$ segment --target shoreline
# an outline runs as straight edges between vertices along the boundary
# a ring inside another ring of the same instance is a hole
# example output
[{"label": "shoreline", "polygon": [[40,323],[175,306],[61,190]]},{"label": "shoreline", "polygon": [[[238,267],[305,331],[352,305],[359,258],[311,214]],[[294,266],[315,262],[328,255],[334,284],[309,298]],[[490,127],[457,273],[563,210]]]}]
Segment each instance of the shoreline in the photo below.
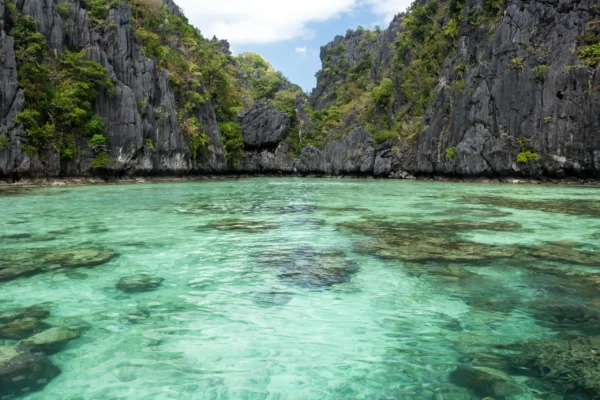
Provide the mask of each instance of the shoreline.
[{"label": "shoreline", "polygon": [[59,178],[27,178],[14,182],[0,179],[0,189],[22,187],[31,188],[40,187],[71,187],[78,186],[136,184],[165,183],[176,183],[246,179],[259,178],[290,178],[339,179],[371,180],[422,181],[454,183],[503,184],[510,185],[548,185],[571,186],[600,186],[600,179],[565,178],[561,179],[552,179],[543,177],[539,179],[523,178],[488,178],[484,177],[468,178],[459,178],[443,176],[425,176],[411,177],[407,179],[393,178],[379,178],[371,176],[333,175],[332,176],[320,175],[274,174],[229,174],[217,175],[162,176],[112,177],[105,178],[96,176]]}]

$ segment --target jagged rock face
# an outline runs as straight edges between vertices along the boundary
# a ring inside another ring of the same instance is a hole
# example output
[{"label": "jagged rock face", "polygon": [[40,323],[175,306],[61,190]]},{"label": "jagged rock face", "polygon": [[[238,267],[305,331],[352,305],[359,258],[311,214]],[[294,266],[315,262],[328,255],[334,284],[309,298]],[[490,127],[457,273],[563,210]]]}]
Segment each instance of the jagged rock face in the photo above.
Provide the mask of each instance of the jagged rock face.
[{"label": "jagged rock face", "polygon": [[241,111],[237,118],[237,122],[241,125],[245,147],[249,149],[266,149],[275,148],[288,136],[290,129],[290,123],[289,116],[285,113],[277,110],[271,101],[260,101]]},{"label": "jagged rock face", "polygon": [[[499,176],[600,177],[600,99],[598,92],[600,73],[593,75],[591,69],[570,67],[580,64],[572,49],[578,37],[583,34],[587,23],[600,13],[597,1],[591,0],[578,1],[568,0],[559,2],[531,1],[509,2],[491,37],[487,28],[480,28],[473,34],[460,37],[458,53],[446,59],[443,80],[449,82],[459,79],[454,69],[461,61],[469,64],[464,79],[466,84],[463,90],[452,96],[448,88],[440,88],[430,114],[429,129],[420,137],[416,151],[416,163],[413,169],[415,173],[466,176]],[[541,161],[517,162],[517,155],[523,150],[518,141],[524,139],[541,157]],[[538,79],[534,67],[547,64],[548,70],[544,79]],[[448,160],[444,151],[451,147],[456,147],[456,157]],[[515,68],[512,61],[522,57],[522,68]],[[480,1],[470,1],[470,7],[476,6]]]},{"label": "jagged rock face", "polygon": [[376,53],[378,49],[378,42],[377,38],[371,38],[364,30],[360,29],[355,31],[348,31],[345,36],[336,36],[333,41],[320,48],[320,57],[324,69],[320,75],[317,83],[317,87],[312,91],[310,98],[311,105],[317,110],[321,110],[334,104],[336,99],[335,95],[336,85],[346,79],[346,76],[331,72],[327,70],[336,70],[341,71],[354,68],[361,62]]},{"label": "jagged rock face", "polygon": [[[391,141],[377,146],[366,130],[355,124],[359,119],[352,115],[337,132],[330,132],[330,141],[322,150],[308,145],[295,160],[290,155],[286,139],[290,132],[290,118],[284,113],[278,112],[270,101],[261,101],[244,110],[239,116],[246,152],[239,164],[228,169],[213,102],[207,100],[195,113],[210,140],[208,150],[196,161],[192,159],[188,138],[180,131],[175,98],[166,72],[160,71],[154,60],[145,57],[135,38],[129,6],[119,5],[110,10],[108,29],[93,30],[86,11],[76,0],[65,0],[70,6],[67,17],[62,18],[52,0],[0,0],[0,178],[77,176],[98,173],[89,168],[94,155],[84,139],[77,142],[77,155],[71,161],[62,160],[54,149],[32,155],[24,151],[26,132],[13,120],[24,107],[24,93],[19,86],[14,44],[5,22],[5,1],[14,2],[21,12],[35,18],[52,51],[87,49],[88,57],[107,68],[115,83],[115,94],[100,93],[94,104],[95,110],[104,120],[109,154],[116,162],[102,173],[117,175],[141,175],[203,173],[275,173],[290,174],[404,176],[409,174],[472,177],[485,176],[566,177],[570,176],[600,178],[600,70],[581,68],[573,47],[590,21],[600,18],[596,0],[520,0],[508,2],[503,16],[494,23],[471,28],[464,21],[461,26],[456,48],[443,63],[438,87],[423,121],[424,130],[415,141]],[[374,35],[360,29],[337,37],[320,50],[324,68],[308,102],[317,111],[336,103],[336,89],[348,79],[348,71],[365,66],[370,83],[377,86],[384,77],[393,77],[394,44],[403,28],[400,14],[382,34]],[[317,127],[305,108],[306,99],[299,95],[296,106],[299,137],[309,134]],[[389,116],[395,123],[395,112],[402,109],[403,101],[397,82]],[[516,158],[524,149],[524,144],[540,156],[540,160],[521,163]],[[466,0],[465,19],[472,8],[481,8],[484,0]],[[215,47],[226,54],[230,52],[228,42],[214,40]],[[172,0],[162,0],[173,14],[181,14],[180,10]],[[534,68],[541,65],[549,67],[541,80]],[[452,90],[450,84],[464,80],[461,90]],[[462,78],[455,68],[460,65],[467,66]],[[514,59],[522,59],[520,67],[514,68]],[[1,146],[6,137],[11,145]]]},{"label": "jagged rock face", "polygon": [[[116,162],[105,172],[115,174],[179,174],[193,171],[210,172],[222,172],[225,168],[225,156],[213,106],[209,101],[199,110],[196,116],[203,125],[210,142],[207,159],[193,163],[187,137],[180,133],[174,96],[169,84],[167,73],[159,71],[155,61],[146,57],[136,42],[131,23],[131,10],[124,4],[110,10],[110,28],[99,33],[91,28],[86,10],[80,7],[79,2],[69,0],[68,18],[62,19],[51,0],[24,0],[16,3],[22,13],[34,17],[38,22],[38,29],[46,38],[52,51],[61,52],[66,47],[77,49],[87,48],[89,58],[107,68],[115,84],[115,94],[101,93],[95,101],[96,112],[104,119],[109,143],[108,153]],[[77,156],[71,161],[61,161],[56,152],[49,151],[39,156],[26,154],[22,149],[26,134],[20,125],[15,125],[13,121],[24,105],[23,91],[18,91],[18,81],[14,50],[14,41],[3,28],[0,34],[0,132],[0,136],[6,135],[10,138],[11,146],[0,150],[0,177],[31,176],[73,176],[90,174],[90,163],[94,156],[85,143],[78,143]],[[180,13],[179,9],[171,0],[164,0],[172,13]],[[148,141],[152,142],[154,151],[147,146]],[[4,0],[1,17],[4,22]]]}]

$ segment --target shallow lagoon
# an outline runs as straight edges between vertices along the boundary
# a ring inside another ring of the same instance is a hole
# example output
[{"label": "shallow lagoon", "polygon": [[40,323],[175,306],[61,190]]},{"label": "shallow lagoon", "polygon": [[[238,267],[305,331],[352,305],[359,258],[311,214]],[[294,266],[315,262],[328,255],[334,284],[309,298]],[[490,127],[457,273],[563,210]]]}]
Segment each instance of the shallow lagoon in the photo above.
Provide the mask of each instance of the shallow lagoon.
[{"label": "shallow lagoon", "polygon": [[[0,258],[5,265],[37,265],[35,271],[0,284],[0,311],[41,304],[52,314],[46,324],[71,328],[82,334],[49,359],[63,371],[41,391],[23,395],[28,399],[466,399],[495,395],[496,399],[591,398],[597,388],[585,378],[555,379],[562,366],[573,362],[559,350],[600,334],[600,274],[597,252],[600,248],[600,189],[592,187],[495,185],[392,181],[292,179],[252,179],[236,181],[33,189],[0,194]],[[128,294],[115,288],[121,278],[142,274],[165,279],[155,290]],[[71,268],[80,258],[57,258],[53,252],[80,249],[113,256],[81,268]],[[550,343],[562,357],[559,362],[539,354],[539,343]],[[585,370],[592,375],[600,370],[598,359],[591,359]],[[582,343],[583,350],[594,350],[595,343]],[[484,369],[464,371],[457,377],[457,367]],[[13,345],[17,341],[0,339],[0,345]],[[48,261],[38,268],[41,253]]]}]

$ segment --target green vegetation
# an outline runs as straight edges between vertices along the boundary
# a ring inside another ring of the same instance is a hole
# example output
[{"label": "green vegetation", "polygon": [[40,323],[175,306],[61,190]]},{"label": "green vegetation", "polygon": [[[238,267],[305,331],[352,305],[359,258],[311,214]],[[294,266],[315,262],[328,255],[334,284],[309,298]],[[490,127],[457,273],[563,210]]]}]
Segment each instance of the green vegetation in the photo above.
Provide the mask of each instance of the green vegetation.
[{"label": "green vegetation", "polygon": [[389,140],[393,141],[397,140],[398,136],[397,134],[391,131],[387,130],[381,130],[383,131],[379,131],[374,134],[374,139],[376,144],[382,144]]},{"label": "green vegetation", "polygon": [[0,150],[2,150],[8,148],[10,145],[10,138],[7,136],[0,136]]},{"label": "green vegetation", "polygon": [[587,66],[591,67],[595,67],[600,65],[600,42],[587,46],[580,52],[579,57],[580,61]]},{"label": "green vegetation", "polygon": [[229,122],[225,123],[220,123],[219,125],[224,145],[227,162],[230,167],[238,165],[244,152],[244,144],[241,126],[237,123],[233,122]]},{"label": "green vegetation", "polygon": [[107,138],[103,135],[96,134],[89,140],[88,145],[91,148],[97,151],[101,150],[105,150],[108,143]]},{"label": "green vegetation", "polygon": [[544,123],[547,124],[551,123],[552,121],[552,117],[550,116],[548,116],[544,118]]},{"label": "green vegetation", "polygon": [[446,150],[446,159],[450,160],[454,160],[456,158],[457,152],[456,154],[457,150],[456,147],[451,147]]},{"label": "green vegetation", "polygon": [[535,76],[536,81],[542,85],[545,81],[547,77],[549,71],[549,67],[546,65],[539,65],[533,68],[533,72]]},{"label": "green vegetation", "polygon": [[112,1],[100,0],[85,0],[88,8],[88,15],[91,22],[93,26],[97,27],[101,25],[108,17],[109,13],[111,7],[115,7],[119,2],[116,0]]},{"label": "green vegetation", "polygon": [[45,38],[37,30],[37,22],[31,17],[22,15],[14,8],[10,8],[9,17],[12,28],[10,33],[15,39],[15,51],[19,66],[20,85],[25,91],[25,108],[14,120],[23,125],[27,134],[25,146],[26,151],[31,154],[49,149],[56,149],[64,160],[75,157],[75,135],[91,136],[104,134],[104,126],[102,120],[93,112],[93,102],[102,89],[112,94],[115,88],[108,75],[108,71],[95,61],[88,60],[84,52],[66,51],[56,58],[50,56]]},{"label": "green vegetation", "polygon": [[155,147],[154,147],[152,139],[144,139],[144,145],[151,151],[155,151]]},{"label": "green vegetation", "polygon": [[512,69],[517,71],[518,72],[522,72],[524,68],[524,58],[519,56],[512,59],[511,58],[510,65]]},{"label": "green vegetation", "polygon": [[531,161],[538,161],[542,158],[541,157],[538,153],[535,153],[530,151],[526,151],[518,154],[517,158],[517,162],[525,164]]},{"label": "green vegetation", "polygon": [[539,161],[542,157],[535,151],[535,147],[531,146],[529,139],[524,138],[517,139],[517,144],[521,147],[521,152],[517,156],[517,162],[524,164],[528,163],[531,161]]},{"label": "green vegetation", "polygon": [[206,134],[202,133],[193,133],[189,135],[189,140],[190,146],[192,153],[192,160],[198,160],[198,154],[206,150],[210,144],[210,140]]},{"label": "green vegetation", "polygon": [[109,157],[106,152],[102,152],[91,161],[90,166],[93,169],[98,169],[106,167],[113,164],[114,160]]},{"label": "green vegetation", "polygon": [[394,88],[393,81],[388,78],[384,78],[379,86],[374,87],[371,93],[374,101],[380,108],[387,109],[390,105],[392,99]]},{"label": "green vegetation", "polygon": [[253,100],[264,99],[274,99],[278,92],[284,90],[290,90],[294,92],[302,91],[299,87],[293,84],[279,72],[275,71],[271,65],[261,56],[255,53],[247,52],[238,56],[235,60],[235,65],[238,71],[238,78],[248,86]]}]

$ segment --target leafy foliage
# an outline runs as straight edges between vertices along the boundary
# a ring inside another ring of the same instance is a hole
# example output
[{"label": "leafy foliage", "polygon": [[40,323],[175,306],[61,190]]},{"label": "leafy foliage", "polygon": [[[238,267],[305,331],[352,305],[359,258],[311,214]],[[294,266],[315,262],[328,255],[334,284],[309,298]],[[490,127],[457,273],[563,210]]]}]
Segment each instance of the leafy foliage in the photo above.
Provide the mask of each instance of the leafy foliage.
[{"label": "leafy foliage", "polygon": [[545,81],[547,77],[549,71],[549,67],[546,65],[542,64],[537,66],[533,68],[533,72],[535,76],[535,78],[537,82],[543,84]]},{"label": "leafy foliage", "polygon": [[0,150],[2,150],[8,148],[10,145],[10,138],[7,136],[0,136]]},{"label": "leafy foliage", "polygon": [[517,155],[517,162],[525,164],[531,161],[538,161],[542,158],[541,157],[538,153],[536,153],[529,151],[524,151],[526,152],[522,152]]},{"label": "leafy foliage", "polygon": [[584,64],[590,67],[595,67],[600,65],[600,41],[598,43],[586,46],[579,55],[580,61]]},{"label": "leafy foliage", "polygon": [[115,161],[108,156],[106,152],[102,152],[91,161],[90,166],[93,169],[98,169],[106,167],[110,165],[114,164]]},{"label": "leafy foliage", "polygon": [[517,156],[517,162],[520,163],[525,164],[531,161],[540,161],[541,157],[535,150],[535,148],[531,145],[529,140],[525,138],[517,138],[517,144],[521,147],[521,152]]},{"label": "leafy foliage", "polygon": [[382,130],[377,132],[373,135],[374,137],[375,143],[380,144],[384,143],[389,140],[393,141],[397,140],[398,136],[397,134],[389,130]]},{"label": "leafy foliage", "polygon": [[255,53],[247,52],[239,55],[235,60],[235,65],[237,68],[239,79],[248,86],[252,99],[256,100],[263,99],[274,99],[277,93],[282,90],[301,91],[299,87],[293,84],[279,72],[274,70],[272,66],[261,56]]},{"label": "leafy foliage", "polygon": [[153,141],[150,139],[144,139],[144,145],[151,151],[155,151],[155,146],[154,148]]},{"label": "leafy foliage", "polygon": [[244,151],[244,144],[241,126],[234,122],[229,122],[225,123],[220,123],[219,125],[224,145],[227,162],[229,166],[235,166],[239,164]]},{"label": "leafy foliage", "polygon": [[103,135],[105,131],[103,122],[93,111],[93,102],[102,89],[107,90],[109,94],[114,93],[114,87],[106,69],[96,62],[87,59],[85,53],[66,51],[57,58],[49,56],[46,40],[37,30],[37,22],[32,17],[20,15],[17,11],[12,11],[10,16],[13,24],[10,34],[15,38],[15,51],[19,66],[18,72],[20,85],[25,91],[25,108],[17,116],[15,121],[23,125],[27,134],[25,148],[30,154],[53,148],[58,151],[63,159],[71,159],[76,154],[74,135],[84,135],[90,137],[97,135]]},{"label": "leafy foliage", "polygon": [[457,152],[457,148],[455,147],[451,147],[446,150],[446,159],[450,160],[454,160],[456,158]]}]

